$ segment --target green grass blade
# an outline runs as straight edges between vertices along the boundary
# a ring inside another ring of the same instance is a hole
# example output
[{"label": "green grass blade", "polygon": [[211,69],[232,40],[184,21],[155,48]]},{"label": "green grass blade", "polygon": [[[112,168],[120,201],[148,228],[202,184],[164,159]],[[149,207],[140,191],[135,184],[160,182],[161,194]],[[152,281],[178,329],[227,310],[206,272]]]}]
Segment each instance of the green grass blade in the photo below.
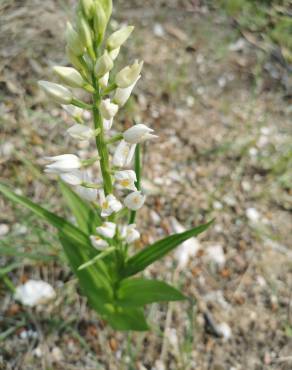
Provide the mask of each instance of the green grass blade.
[{"label": "green grass blade", "polygon": [[123,277],[128,277],[133,275],[144,270],[148,266],[161,258],[186,240],[199,234],[206,230],[213,222],[213,220],[208,223],[199,226],[181,233],[169,236],[145,248],[140,252],[131,257],[127,262],[122,274]]},{"label": "green grass blade", "polygon": [[27,198],[16,194],[12,191],[4,184],[0,184],[0,192],[6,197],[10,200],[25,207],[31,211],[38,216],[49,222],[49,223],[55,227],[64,234],[69,236],[73,239],[80,244],[85,245],[91,248],[91,245],[88,238],[86,234],[76,227],[64,219],[45,209],[33,202]]}]

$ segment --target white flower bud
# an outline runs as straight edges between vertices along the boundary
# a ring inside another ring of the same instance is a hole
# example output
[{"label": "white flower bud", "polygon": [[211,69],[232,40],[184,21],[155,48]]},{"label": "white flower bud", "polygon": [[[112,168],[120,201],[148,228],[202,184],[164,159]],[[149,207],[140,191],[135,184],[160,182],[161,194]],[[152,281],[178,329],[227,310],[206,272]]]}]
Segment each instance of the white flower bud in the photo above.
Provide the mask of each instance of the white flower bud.
[{"label": "white flower bud", "polygon": [[142,76],[138,76],[137,80],[131,85],[129,87],[125,88],[117,88],[113,99],[113,102],[117,104],[121,107],[127,102],[137,82],[140,78]]},{"label": "white flower bud", "polygon": [[104,222],[102,225],[96,228],[96,232],[100,235],[106,238],[110,238],[110,239],[114,237],[116,232],[116,224],[112,222]]},{"label": "white flower bud", "polygon": [[94,5],[93,20],[93,25],[96,38],[98,45],[103,39],[106,28],[108,20],[107,16],[102,6],[98,0]]},{"label": "white flower bud", "polygon": [[83,54],[84,50],[84,46],[77,32],[75,31],[70,22],[67,22],[67,26],[65,34],[67,44],[70,50],[74,55],[79,56]]},{"label": "white flower bud", "polygon": [[108,245],[107,241],[104,240],[98,236],[94,235],[91,235],[90,238],[91,243],[93,247],[99,250],[102,250],[109,246]]},{"label": "white flower bud", "polygon": [[143,195],[142,195],[140,191],[130,193],[124,200],[124,203],[125,205],[128,209],[136,211],[142,207],[145,201],[146,197]]},{"label": "white flower bud", "polygon": [[83,199],[88,200],[86,201],[92,202],[96,201],[98,192],[97,189],[90,188],[82,186],[76,186],[75,188],[74,186],[74,191]]},{"label": "white flower bud", "polygon": [[132,161],[135,152],[136,144],[132,145],[123,140],[118,144],[118,145],[114,153],[113,160],[113,165],[119,167],[126,167],[130,165]]},{"label": "white flower bud", "polygon": [[78,30],[80,34],[81,39],[83,43],[87,48],[92,47],[92,37],[91,30],[85,18],[81,17],[78,17]]},{"label": "white flower bud", "polygon": [[53,66],[53,71],[58,75],[62,82],[72,87],[82,87],[86,84],[79,72],[75,69],[70,67],[56,66],[54,68]]},{"label": "white flower bud", "polygon": [[108,131],[109,130],[111,129],[113,122],[113,118],[112,118],[108,120],[104,118],[103,119],[103,126],[104,130]]},{"label": "white flower bud", "polygon": [[131,66],[127,66],[117,73],[115,80],[116,83],[118,87],[122,88],[126,88],[132,85],[136,81],[140,74],[143,66],[143,62],[141,62],[135,61]]},{"label": "white flower bud", "polygon": [[105,75],[107,73],[113,68],[113,62],[107,51],[105,51],[103,55],[99,58],[98,59],[95,66],[95,73],[97,78],[99,79]]},{"label": "white flower bud", "polygon": [[17,287],[14,294],[15,299],[19,301],[24,305],[32,307],[38,305],[45,304],[49,301],[55,298],[56,294],[52,286],[46,282],[39,280],[40,281],[34,280],[29,280],[25,283]]},{"label": "white flower bud", "polygon": [[64,154],[62,155],[50,157],[45,157],[46,160],[50,162],[50,164],[46,165],[45,172],[50,173],[56,173],[58,174],[72,171],[80,168],[82,164],[80,160],[76,155],[70,154]]},{"label": "white flower bud", "polygon": [[110,35],[107,41],[106,45],[109,50],[111,50],[119,48],[128,38],[132,32],[134,28],[133,26],[126,26],[128,27],[124,27]]},{"label": "white flower bud", "polygon": [[111,103],[110,99],[104,99],[106,100],[102,100],[100,106],[100,110],[102,117],[108,120],[109,120],[115,116],[118,111],[118,105]]},{"label": "white flower bud", "polygon": [[73,186],[81,185],[83,181],[83,176],[82,172],[78,170],[74,170],[74,171],[66,173],[62,173],[60,174],[60,178],[66,183]]},{"label": "white flower bud", "polygon": [[64,104],[69,104],[72,102],[73,96],[70,90],[58,84],[46,81],[38,81],[38,84],[43,90],[51,99],[57,103]]},{"label": "white flower bud", "polygon": [[140,143],[148,139],[151,139],[159,137],[150,133],[154,131],[154,130],[150,128],[143,124],[137,124],[125,131],[123,135],[125,141],[131,144],[135,144]]},{"label": "white flower bud", "polygon": [[116,180],[118,185],[123,189],[127,189],[135,191],[137,191],[135,184],[135,183],[137,180],[137,179],[135,171],[131,170],[124,170],[122,171],[116,171],[114,176]]},{"label": "white flower bud", "polygon": [[127,242],[128,243],[132,243],[140,238],[140,234],[136,227],[136,224],[131,224],[127,226],[126,225],[125,235],[126,233],[125,238]]},{"label": "white flower bud", "polygon": [[93,16],[94,2],[94,0],[80,0],[81,5],[84,13],[87,18],[88,19],[90,20]]},{"label": "white flower bud", "polygon": [[109,54],[113,61],[118,57],[120,51],[120,47],[119,47],[115,49],[114,49],[109,52]]},{"label": "white flower bud", "polygon": [[109,79],[109,72],[105,73],[107,74],[103,74],[105,75],[99,79],[99,84],[101,88],[103,88],[107,87]]},{"label": "white flower bud", "polygon": [[118,201],[114,195],[110,194],[105,197],[104,196],[103,192],[101,190],[100,194],[101,210],[101,216],[103,217],[107,217],[111,215],[112,213],[120,211],[122,208],[122,204]]},{"label": "white flower bud", "polygon": [[74,119],[79,122],[81,122],[83,121],[83,117],[84,111],[82,108],[77,107],[73,105],[62,105],[62,107],[66,112],[67,113]]},{"label": "white flower bud", "polygon": [[84,125],[80,124],[75,124],[66,131],[72,138],[80,140],[88,140],[93,137],[95,136],[94,130]]}]

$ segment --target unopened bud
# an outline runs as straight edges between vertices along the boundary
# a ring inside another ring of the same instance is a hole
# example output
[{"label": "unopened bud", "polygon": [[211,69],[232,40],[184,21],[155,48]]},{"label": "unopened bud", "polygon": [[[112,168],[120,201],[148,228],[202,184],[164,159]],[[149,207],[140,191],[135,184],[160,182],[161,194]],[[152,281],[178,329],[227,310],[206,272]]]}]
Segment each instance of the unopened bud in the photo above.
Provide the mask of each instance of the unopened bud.
[{"label": "unopened bud", "polygon": [[76,56],[68,46],[66,48],[66,53],[67,57],[70,62],[75,68],[79,70],[83,70],[83,65],[79,58],[81,58],[80,56]]},{"label": "unopened bud", "polygon": [[91,48],[92,46],[92,37],[90,28],[85,18],[81,16],[78,19],[78,29],[80,33],[81,39],[82,40],[84,45],[88,48]]},{"label": "unopened bud", "polygon": [[93,0],[80,0],[80,1],[82,8],[83,11],[86,17],[86,18],[90,20],[93,16],[94,2]]},{"label": "unopened bud", "polygon": [[136,62],[133,65],[125,67],[121,71],[117,73],[115,81],[118,87],[122,88],[126,88],[130,86],[136,81],[139,76],[143,66],[143,62],[134,61]]},{"label": "unopened bud", "polygon": [[41,87],[46,94],[56,102],[61,104],[65,104],[66,105],[71,103],[73,97],[71,91],[61,85],[54,83],[46,81],[38,81],[39,86]]},{"label": "unopened bud", "polygon": [[113,68],[113,62],[109,55],[109,54],[106,50],[103,55],[98,59],[96,63],[95,68],[96,77],[99,78],[103,77],[103,76]]},{"label": "unopened bud", "polygon": [[75,31],[70,22],[67,22],[67,26],[65,34],[66,39],[68,46],[73,54],[77,56],[79,56],[83,54],[84,49],[84,45],[83,45],[77,32]]},{"label": "unopened bud", "polygon": [[99,45],[103,39],[106,28],[108,20],[104,10],[102,6],[98,1],[94,4],[93,23],[96,41]]},{"label": "unopened bud", "polygon": [[79,72],[73,68],[70,67],[56,66],[54,68],[53,66],[53,71],[60,77],[61,81],[68,85],[72,87],[83,87],[85,83],[85,82]]},{"label": "unopened bud", "polygon": [[134,28],[133,26],[126,26],[128,27],[124,27],[110,35],[108,39],[107,40],[107,47],[109,50],[113,50],[119,48],[128,38],[132,32]]}]

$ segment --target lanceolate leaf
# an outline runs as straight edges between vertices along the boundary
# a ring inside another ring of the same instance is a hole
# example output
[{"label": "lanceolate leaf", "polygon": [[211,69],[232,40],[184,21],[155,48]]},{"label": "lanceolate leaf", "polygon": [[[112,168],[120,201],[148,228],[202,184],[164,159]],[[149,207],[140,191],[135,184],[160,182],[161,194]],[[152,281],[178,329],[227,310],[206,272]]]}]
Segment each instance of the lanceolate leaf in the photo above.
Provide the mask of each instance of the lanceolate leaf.
[{"label": "lanceolate leaf", "polygon": [[120,286],[117,292],[117,296],[118,298],[117,303],[122,306],[129,307],[137,307],[146,305],[154,302],[173,301],[184,300],[186,297],[176,289],[169,285],[161,281],[154,280],[136,279],[124,279],[120,284]]},{"label": "lanceolate leaf", "polygon": [[65,199],[72,212],[75,217],[78,224],[79,228],[87,234],[90,234],[94,232],[96,227],[102,223],[101,219],[97,213],[92,208],[87,202],[82,199],[67,185],[64,182],[60,181],[60,188]]},{"label": "lanceolate leaf", "polygon": [[139,308],[119,307],[115,307],[113,313],[107,317],[109,324],[116,330],[127,331],[131,330],[136,331],[144,331],[149,330],[149,328],[145,318],[143,309]]},{"label": "lanceolate leaf", "polygon": [[59,238],[72,269],[78,278],[83,292],[87,297],[92,307],[102,316],[107,314],[108,312],[106,305],[113,302],[113,291],[111,285],[110,278],[107,273],[106,267],[102,261],[98,261],[95,265],[83,270],[78,270],[78,267],[84,263],[89,259],[88,255],[82,246],[78,244],[60,232],[59,234]]},{"label": "lanceolate leaf", "polygon": [[69,222],[62,218],[52,213],[33,202],[27,198],[16,194],[9,189],[6,185],[0,184],[0,192],[8,198],[14,202],[19,204],[25,207],[34,213],[48,222],[55,227],[65,235],[71,236],[71,239],[80,244],[92,248],[88,238],[86,234],[85,234],[80,230]]},{"label": "lanceolate leaf", "polygon": [[124,269],[122,272],[122,276],[125,277],[131,276],[137,273],[142,271],[151,264],[164,256],[179,245],[186,240],[199,234],[206,230],[210,226],[213,220],[208,223],[199,226],[181,233],[169,236],[149,246],[145,247],[142,251],[137,253],[128,260]]}]

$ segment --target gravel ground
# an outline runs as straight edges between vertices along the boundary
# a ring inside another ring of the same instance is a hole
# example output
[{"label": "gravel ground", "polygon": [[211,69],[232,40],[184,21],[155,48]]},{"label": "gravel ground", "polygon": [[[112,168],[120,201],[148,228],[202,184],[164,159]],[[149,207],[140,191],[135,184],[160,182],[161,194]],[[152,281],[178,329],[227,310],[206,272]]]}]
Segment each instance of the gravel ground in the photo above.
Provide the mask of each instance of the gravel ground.
[{"label": "gravel ground", "polygon": [[[145,60],[145,70],[134,97],[120,116],[120,128],[130,126],[133,118],[154,127],[160,138],[145,145],[143,160],[144,190],[148,194],[147,205],[140,213],[138,223],[144,235],[137,248],[171,232],[216,218],[214,225],[198,239],[191,239],[196,254],[183,261],[182,253],[175,253],[147,270],[146,275],[162,278],[180,287],[190,298],[189,302],[150,306],[147,311],[152,330],[144,334],[114,332],[87,307],[85,299],[79,295],[77,283],[66,266],[53,230],[0,197],[0,369],[34,370],[39,369],[82,369],[229,370],[292,369],[292,310],[291,186],[291,97],[282,89],[280,68],[242,37],[219,9],[209,9],[195,1],[132,1],[116,1],[113,28],[125,20],[137,26],[135,35],[127,45],[120,63],[137,57]],[[65,64],[63,34],[65,22],[74,2],[57,0],[42,2],[38,0],[4,1],[0,5],[0,88],[0,179],[49,208],[69,215],[62,202],[55,181],[44,176],[41,165],[43,156],[76,151],[82,156],[87,156],[94,147],[82,144],[77,146],[63,134],[71,120],[58,107],[48,104],[36,85],[38,78],[50,79],[52,64]],[[30,278],[43,279],[51,283],[57,291],[57,299],[47,306],[29,310],[15,302],[8,287],[10,281],[17,285]],[[6,276],[1,274],[1,268],[17,262]],[[279,70],[277,79],[270,71]]]}]

